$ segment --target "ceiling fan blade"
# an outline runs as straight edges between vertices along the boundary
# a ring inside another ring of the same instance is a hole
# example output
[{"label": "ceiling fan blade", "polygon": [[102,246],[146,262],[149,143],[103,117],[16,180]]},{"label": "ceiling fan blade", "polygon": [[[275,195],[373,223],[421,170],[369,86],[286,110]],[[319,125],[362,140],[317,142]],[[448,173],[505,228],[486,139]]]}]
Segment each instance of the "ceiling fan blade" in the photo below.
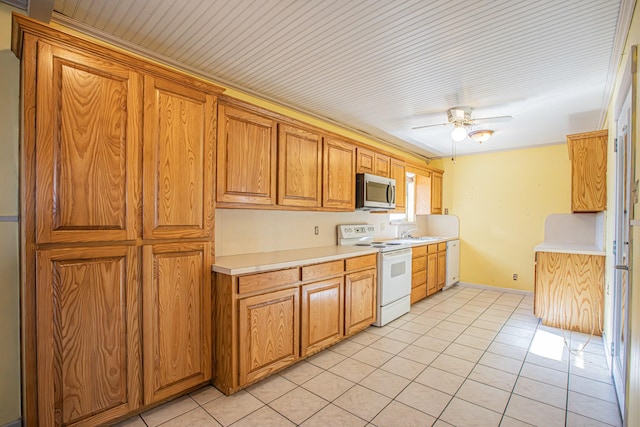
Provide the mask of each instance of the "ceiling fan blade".
[{"label": "ceiling fan blade", "polygon": [[496,117],[489,117],[472,119],[473,123],[474,124],[485,123],[489,123],[508,122],[510,121],[514,118],[511,116],[498,116]]},{"label": "ceiling fan blade", "polygon": [[421,129],[431,127],[443,126],[450,125],[450,123],[446,122],[448,123],[443,123],[428,125],[424,125],[410,128],[413,130]]}]

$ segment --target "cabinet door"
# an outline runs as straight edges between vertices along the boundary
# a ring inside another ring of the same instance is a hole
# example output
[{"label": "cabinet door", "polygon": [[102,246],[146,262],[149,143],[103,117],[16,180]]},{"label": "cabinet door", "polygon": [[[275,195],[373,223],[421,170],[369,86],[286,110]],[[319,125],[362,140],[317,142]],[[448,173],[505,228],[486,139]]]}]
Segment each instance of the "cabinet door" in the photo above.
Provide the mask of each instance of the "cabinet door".
[{"label": "cabinet door", "polygon": [[335,139],[325,138],[324,143],[323,188],[323,207],[339,210],[353,211],[355,207],[355,146]]},{"label": "cabinet door", "polygon": [[302,300],[301,317],[301,356],[306,356],[340,340],[343,336],[344,324],[344,313],[343,306],[344,284],[343,276],[329,280],[305,285],[301,289]]},{"label": "cabinet door", "polygon": [[589,212],[604,211],[606,207],[606,184],[607,150],[608,130],[580,134],[568,135],[567,140],[571,165],[571,181],[572,185],[571,198],[572,212]]},{"label": "cabinet door", "polygon": [[278,148],[278,205],[290,206],[319,207],[321,203],[322,181],[322,143],[321,138],[318,134],[302,129],[282,124],[279,129]]},{"label": "cabinet door", "polygon": [[137,220],[140,207],[140,123],[142,115],[142,82],[139,74],[105,59],[79,54],[39,41],[37,73],[36,186],[36,243],[63,242],[118,241],[133,240],[138,237]]},{"label": "cabinet door", "polygon": [[386,177],[390,177],[390,164],[391,158],[388,156],[379,153],[375,153],[375,174],[381,176]]},{"label": "cabinet door", "polygon": [[433,172],[431,176],[431,201],[430,214],[442,214],[442,181],[443,177],[442,173]]},{"label": "cabinet door", "polygon": [[415,177],[415,205],[416,215],[426,215],[431,214],[431,172],[416,172]]},{"label": "cabinet door", "polygon": [[148,239],[171,238],[209,238],[213,236],[213,221],[214,211],[212,191],[213,182],[215,135],[215,97],[189,87],[150,76],[145,76],[145,114],[144,119],[143,184],[144,212],[143,229],[144,237]]},{"label": "cabinet door", "polygon": [[427,295],[431,295],[438,290],[438,274],[437,276],[438,268],[438,256],[437,252],[427,254]]},{"label": "cabinet door", "polygon": [[217,157],[216,173],[217,177],[216,201],[222,203],[231,203],[273,205],[276,201],[276,165],[277,127],[275,121],[269,118],[244,110],[236,108],[220,103],[218,108]]},{"label": "cabinet door", "polygon": [[376,167],[375,158],[375,152],[364,148],[358,147],[357,150],[357,173],[366,173],[375,174]]},{"label": "cabinet door", "polygon": [[43,250],[37,252],[37,282],[38,396],[39,426],[60,426],[80,422],[90,425],[100,425],[135,410],[140,405],[140,330],[138,314],[140,310],[139,291],[138,249],[131,247],[116,247],[96,248],[83,248]]},{"label": "cabinet door", "polygon": [[536,257],[535,291],[534,296],[535,304],[534,315],[542,319],[544,325],[591,334],[601,335],[603,330],[604,282],[604,269],[605,257],[592,255],[559,253],[537,252]]},{"label": "cabinet door", "polygon": [[299,338],[299,292],[297,287],[255,296],[239,300],[239,385],[242,386],[266,376],[273,372],[286,366],[298,359]]},{"label": "cabinet door", "polygon": [[440,290],[445,286],[446,280],[446,250],[444,251],[439,251],[437,254],[437,289]]},{"label": "cabinet door", "polygon": [[345,335],[350,335],[361,330],[366,328],[376,321],[376,299],[377,293],[376,272],[375,268],[363,271],[349,274],[345,276]]},{"label": "cabinet door", "polygon": [[144,274],[143,279],[143,296],[144,300],[143,315],[144,365],[144,399],[146,404],[161,400],[179,392],[201,384],[210,379],[212,374],[211,361],[211,242],[197,242],[191,243],[146,245],[143,249]]},{"label": "cabinet door", "polygon": [[406,196],[405,192],[406,190],[406,171],[405,162],[397,159],[392,159],[390,163],[390,177],[396,181],[396,210],[394,211],[399,213],[404,212],[405,208]]}]

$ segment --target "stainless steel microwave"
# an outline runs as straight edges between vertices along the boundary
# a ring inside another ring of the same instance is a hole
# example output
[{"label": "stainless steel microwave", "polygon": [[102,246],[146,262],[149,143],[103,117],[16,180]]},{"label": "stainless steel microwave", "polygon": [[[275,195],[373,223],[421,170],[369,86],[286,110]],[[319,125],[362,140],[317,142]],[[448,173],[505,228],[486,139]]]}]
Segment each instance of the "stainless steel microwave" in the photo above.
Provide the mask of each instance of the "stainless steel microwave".
[{"label": "stainless steel microwave", "polygon": [[394,179],[364,173],[356,174],[356,210],[386,210],[395,209],[396,205],[396,183]]}]

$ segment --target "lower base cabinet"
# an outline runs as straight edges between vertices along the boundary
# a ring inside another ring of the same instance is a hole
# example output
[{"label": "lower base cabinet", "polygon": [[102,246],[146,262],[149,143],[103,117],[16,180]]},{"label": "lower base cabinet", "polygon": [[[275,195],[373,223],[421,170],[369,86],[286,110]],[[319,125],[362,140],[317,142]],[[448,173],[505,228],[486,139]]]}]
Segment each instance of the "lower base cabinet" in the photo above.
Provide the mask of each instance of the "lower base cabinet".
[{"label": "lower base cabinet", "polygon": [[366,328],[376,321],[377,288],[375,268],[359,272],[346,275],[345,296],[345,335],[351,335],[360,331]]},{"label": "lower base cabinet", "polygon": [[443,289],[446,283],[446,243],[438,243],[421,246],[412,247],[412,279],[411,304],[412,304]]},{"label": "lower base cabinet", "polygon": [[141,357],[139,308],[140,300],[139,248],[123,246],[117,247],[49,249],[37,251],[37,280],[38,398],[39,426],[84,425],[101,425],[137,409],[141,404],[140,361]]},{"label": "lower base cabinet", "polygon": [[143,264],[144,268],[143,281],[143,319],[144,403],[149,404],[168,398],[180,392],[211,380],[211,335],[211,242],[195,242],[193,243],[181,243],[144,245],[143,250]]},{"label": "lower base cabinet", "polygon": [[347,335],[353,334],[371,325],[376,319],[376,253],[352,258],[253,274],[233,276],[217,273],[213,283],[214,321],[216,326],[214,334],[214,385],[225,394],[231,394],[341,340]]},{"label": "lower base cabinet", "polygon": [[344,313],[342,309],[344,302],[344,280],[341,276],[333,279],[301,286],[302,301],[301,314],[301,348],[300,355],[304,357],[341,340],[344,335]]},{"label": "lower base cabinet", "polygon": [[299,313],[299,292],[297,287],[246,298],[239,301],[239,372],[241,384],[252,382],[284,367],[298,360]]},{"label": "lower base cabinet", "polygon": [[569,253],[537,252],[536,257],[534,301],[534,315],[542,319],[544,325],[590,334],[601,335],[603,330],[604,282],[604,269],[605,257],[600,255],[593,255]]}]

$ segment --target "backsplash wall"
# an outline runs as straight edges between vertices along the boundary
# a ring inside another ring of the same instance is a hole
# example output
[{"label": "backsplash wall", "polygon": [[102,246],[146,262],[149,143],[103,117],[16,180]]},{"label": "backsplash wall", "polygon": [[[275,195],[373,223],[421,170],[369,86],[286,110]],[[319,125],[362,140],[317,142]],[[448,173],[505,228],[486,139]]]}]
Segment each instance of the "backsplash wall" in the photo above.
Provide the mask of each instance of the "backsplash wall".
[{"label": "backsplash wall", "polygon": [[[337,224],[354,223],[368,223],[376,225],[376,238],[396,238],[396,226],[389,225],[389,214],[375,214],[367,212],[319,212],[235,209],[216,209],[215,228],[215,256],[223,256],[240,254],[337,245],[337,233],[336,228]],[[319,234],[315,236],[314,231],[315,226],[319,226]]]}]

